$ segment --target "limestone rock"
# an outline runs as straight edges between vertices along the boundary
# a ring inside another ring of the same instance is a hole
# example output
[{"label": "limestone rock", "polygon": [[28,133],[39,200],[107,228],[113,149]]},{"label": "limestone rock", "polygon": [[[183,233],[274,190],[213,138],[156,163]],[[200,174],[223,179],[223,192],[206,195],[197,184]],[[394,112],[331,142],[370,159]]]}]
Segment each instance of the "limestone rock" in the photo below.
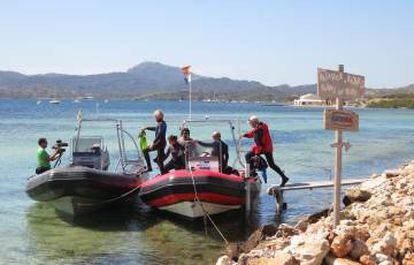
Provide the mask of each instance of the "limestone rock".
[{"label": "limestone rock", "polygon": [[358,240],[354,240],[353,243],[353,247],[349,254],[350,257],[355,260],[359,260],[360,257],[364,255],[368,255],[370,253],[368,248],[364,241]]},{"label": "limestone rock", "polygon": [[328,255],[325,259],[325,263],[329,265],[361,265],[361,263],[347,259],[343,258],[337,258],[331,255]]},{"label": "limestone rock", "polygon": [[264,257],[248,260],[247,264],[250,265],[299,265],[300,263],[294,257],[287,253],[279,253],[274,256],[276,257],[268,258]]},{"label": "limestone rock", "polygon": [[299,261],[301,265],[317,265],[321,264],[324,258],[329,251],[329,244],[327,240],[323,236],[316,234],[317,235],[311,234],[308,235],[304,234],[299,235],[291,237],[291,245],[285,249],[286,252],[291,254]]},{"label": "limestone rock", "polygon": [[361,264],[366,265],[376,265],[376,258],[370,255],[365,255],[361,256],[359,260]]},{"label": "limestone rock", "polygon": [[232,260],[229,256],[225,255],[224,255],[220,257],[219,257],[216,263],[216,265],[232,265],[236,263],[233,261]]},{"label": "limestone rock", "polygon": [[352,250],[353,246],[351,239],[348,236],[344,235],[337,235],[339,236],[335,237],[331,245],[330,249],[331,251],[336,257],[341,258],[347,256],[348,253]]},{"label": "limestone rock", "polygon": [[347,206],[355,202],[364,202],[371,198],[371,193],[358,187],[355,188],[352,188],[347,190],[343,199],[343,202],[345,206]]}]

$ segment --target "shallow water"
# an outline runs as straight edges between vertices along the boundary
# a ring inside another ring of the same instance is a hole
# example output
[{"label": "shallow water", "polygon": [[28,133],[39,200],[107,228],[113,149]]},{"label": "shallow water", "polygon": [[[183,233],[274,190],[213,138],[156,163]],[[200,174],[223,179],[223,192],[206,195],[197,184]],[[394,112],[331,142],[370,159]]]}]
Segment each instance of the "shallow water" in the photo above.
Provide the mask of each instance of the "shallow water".
[{"label": "shallow water", "polygon": [[[223,242],[211,226],[205,231],[203,221],[191,222],[155,211],[137,204],[132,207],[99,213],[91,217],[73,221],[58,215],[49,204],[32,202],[24,193],[25,179],[31,175],[35,166],[36,139],[44,135],[51,143],[58,138],[68,142],[73,137],[77,110],[82,108],[86,117],[96,116],[122,119],[127,130],[136,134],[139,127],[152,124],[151,113],[155,108],[165,109],[169,133],[177,133],[181,121],[186,118],[187,102],[153,102],[111,101],[107,104],[95,101],[85,101],[77,104],[65,100],[59,105],[51,105],[46,102],[36,105],[36,100],[0,100],[0,168],[1,172],[0,181],[0,232],[2,244],[0,251],[0,263],[9,264],[203,264],[211,264],[223,251]],[[276,144],[275,158],[277,162],[295,182],[310,180],[325,180],[330,178],[333,162],[333,150],[329,145],[334,141],[334,132],[322,130],[322,108],[302,109],[287,107],[264,106],[256,104],[219,104],[193,103],[194,118],[204,118],[206,114],[211,118],[240,118],[242,129],[247,130],[246,118],[254,113],[270,125]],[[344,176],[349,177],[364,177],[376,172],[395,167],[413,158],[414,142],[414,110],[390,110],[356,109],[360,116],[360,133],[345,133],[345,137],[353,146],[344,156]],[[261,195],[250,220],[245,220],[242,214],[229,214],[214,218],[228,240],[235,241],[243,239],[256,227],[264,223],[275,223],[274,202],[265,192],[268,185],[263,185]],[[283,222],[294,222],[297,217],[328,207],[332,199],[331,190],[289,192],[286,197],[289,208],[283,218]],[[104,136],[112,157],[113,166],[116,158],[115,132],[113,123],[104,123],[85,125],[85,133]],[[213,129],[194,126],[192,130],[192,136],[205,141]],[[222,124],[217,127],[223,133],[223,137],[234,150],[227,124]],[[269,183],[279,183],[279,178],[270,172]],[[249,140],[243,140],[244,146],[248,148]]]}]

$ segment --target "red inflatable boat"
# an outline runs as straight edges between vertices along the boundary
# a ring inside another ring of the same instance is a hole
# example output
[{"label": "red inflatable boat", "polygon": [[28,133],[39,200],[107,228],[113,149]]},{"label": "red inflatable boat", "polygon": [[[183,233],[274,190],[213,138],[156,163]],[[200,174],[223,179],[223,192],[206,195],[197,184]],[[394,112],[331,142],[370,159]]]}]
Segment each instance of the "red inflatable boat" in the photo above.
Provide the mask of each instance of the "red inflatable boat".
[{"label": "red inflatable boat", "polygon": [[260,190],[260,181],[256,178],[251,178],[245,179],[238,176],[225,174],[210,170],[197,169],[193,171],[183,170],[174,171],[154,178],[143,183],[140,190],[140,196],[144,203],[155,208],[168,211],[191,218],[195,218],[204,216],[206,211],[211,215],[242,208],[240,207],[245,204],[246,198],[246,183],[250,181],[251,193],[252,197],[256,196]]}]

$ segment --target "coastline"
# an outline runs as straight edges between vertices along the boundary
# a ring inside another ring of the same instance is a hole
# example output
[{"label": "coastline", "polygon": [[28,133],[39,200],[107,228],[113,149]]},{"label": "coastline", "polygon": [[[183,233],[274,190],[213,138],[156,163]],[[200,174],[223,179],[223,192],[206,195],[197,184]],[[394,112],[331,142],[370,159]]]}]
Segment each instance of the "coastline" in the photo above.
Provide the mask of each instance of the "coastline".
[{"label": "coastline", "polygon": [[388,170],[380,174],[373,174],[369,180],[347,190],[344,199],[346,206],[341,212],[341,221],[339,226],[333,228],[331,215],[322,213],[311,218],[303,218],[294,226],[281,224],[277,227],[265,226],[255,233],[241,246],[229,246],[227,254],[219,258],[216,265],[249,265],[270,264],[287,265],[304,264],[308,265],[327,264],[339,265],[344,264],[355,265],[359,264],[368,265],[380,264],[385,265],[401,264],[406,265],[414,265],[414,160],[396,170]]}]

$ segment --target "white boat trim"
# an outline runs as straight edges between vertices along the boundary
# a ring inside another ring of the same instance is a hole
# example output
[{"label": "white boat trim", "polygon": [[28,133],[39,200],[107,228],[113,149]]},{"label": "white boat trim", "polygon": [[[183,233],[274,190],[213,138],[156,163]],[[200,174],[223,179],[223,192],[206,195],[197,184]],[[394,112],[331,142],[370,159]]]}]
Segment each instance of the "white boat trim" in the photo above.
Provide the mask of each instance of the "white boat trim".
[{"label": "white boat trim", "polygon": [[[191,218],[198,218],[204,216],[204,212],[199,202],[182,201],[178,203],[158,208],[158,209],[168,211],[177,214],[185,216]],[[241,209],[241,205],[224,205],[207,202],[202,202],[203,206],[205,210],[209,215],[213,215],[233,210]]]}]

